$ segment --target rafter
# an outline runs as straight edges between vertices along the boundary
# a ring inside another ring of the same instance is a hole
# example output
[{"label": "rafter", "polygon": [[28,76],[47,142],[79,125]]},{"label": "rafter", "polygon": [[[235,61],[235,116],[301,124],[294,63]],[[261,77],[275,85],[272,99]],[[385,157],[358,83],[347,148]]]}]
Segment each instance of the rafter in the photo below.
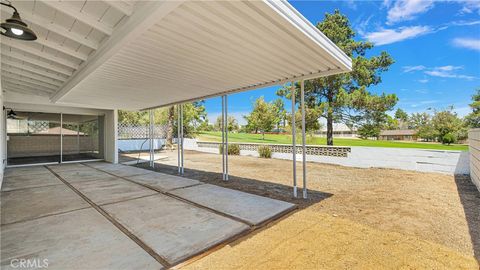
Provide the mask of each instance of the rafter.
[{"label": "rafter", "polygon": [[15,92],[25,94],[30,94],[45,96],[49,96],[52,92],[29,87],[22,85],[16,84],[9,81],[2,81],[2,87],[7,91]]},{"label": "rafter", "polygon": [[61,45],[57,43],[51,41],[39,36],[37,40],[35,42],[42,45],[58,51],[76,58],[83,61],[87,61],[88,55],[81,53],[78,52],[67,47]]},{"label": "rafter", "polygon": [[55,91],[59,87],[42,82],[23,76],[11,73],[4,70],[3,69],[1,74],[2,78],[10,79],[15,81],[22,82],[27,85],[34,87],[42,88],[42,89]]},{"label": "rafter", "polygon": [[57,72],[65,75],[70,76],[72,75],[72,71],[68,68],[64,68],[53,65],[50,61],[42,59],[42,60],[30,57],[18,52],[12,51],[7,50],[2,48],[1,51],[1,55],[4,56],[11,57],[15,59],[29,63],[43,68],[49,70]]},{"label": "rafter", "polygon": [[94,71],[121,49],[126,43],[136,38],[153,25],[167,15],[176,8],[181,5],[184,1],[177,0],[179,1],[160,1],[142,2],[141,6],[137,7],[135,13],[124,23],[116,30],[115,35],[109,38],[90,58],[88,62],[85,62],[81,69],[76,72],[69,81],[65,83],[63,87],[56,93],[52,96],[51,101],[56,102],[80,82]]},{"label": "rafter", "polygon": [[54,93],[55,91],[51,89],[46,88],[33,84],[19,80],[13,79],[9,77],[2,75],[2,86],[3,88],[3,84],[7,84],[9,83],[32,89],[39,90],[47,92]]},{"label": "rafter", "polygon": [[49,72],[45,70],[41,67],[37,65],[34,65],[38,67],[33,67],[29,65],[24,64],[29,62],[21,61],[23,62],[11,61],[5,57],[3,58],[2,59],[2,64],[6,64],[10,66],[25,70],[45,77],[57,80],[63,82],[67,80],[67,78],[63,76],[53,72]]},{"label": "rafter", "polygon": [[113,28],[84,13],[80,12],[76,10],[66,1],[59,2],[57,1],[41,0],[41,2],[48,6],[52,8],[84,23],[100,31],[109,36],[113,34]]},{"label": "rafter", "polygon": [[[59,25],[55,24],[44,18],[34,14],[32,14],[28,13],[22,13],[22,19],[29,23],[37,25],[57,34],[65,37],[82,45],[95,50],[99,48],[99,43],[95,41],[85,38],[85,36],[80,35],[74,32],[72,32],[65,28]],[[6,17],[10,16],[14,12],[9,9],[2,9],[2,13],[7,14]]]},{"label": "rafter", "polygon": [[23,70],[24,69],[14,67],[4,63],[2,63],[1,68],[3,72],[3,70],[17,75],[22,76],[52,85],[58,87],[62,85],[62,82],[48,78],[44,76],[38,75],[34,73]]},{"label": "rafter", "polygon": [[48,53],[42,51],[36,48],[29,46],[24,43],[20,42],[14,42],[12,39],[8,38],[2,38],[0,42],[1,43],[11,47],[40,57],[73,69],[77,69],[79,68],[79,64],[75,63],[64,58],[58,57]]},{"label": "rafter", "polygon": [[115,9],[123,13],[124,15],[129,16],[131,15],[133,11],[133,7],[131,6],[130,6],[124,2],[120,1],[103,0],[106,2],[106,3]]}]

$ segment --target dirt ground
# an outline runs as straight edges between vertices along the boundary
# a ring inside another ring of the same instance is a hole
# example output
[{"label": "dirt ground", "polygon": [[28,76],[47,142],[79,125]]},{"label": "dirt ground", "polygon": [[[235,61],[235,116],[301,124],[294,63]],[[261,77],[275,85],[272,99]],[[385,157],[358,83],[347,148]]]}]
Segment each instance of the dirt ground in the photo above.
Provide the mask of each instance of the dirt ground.
[{"label": "dirt ground", "polygon": [[[309,200],[292,198],[292,161],[239,156],[229,156],[230,182],[221,181],[221,155],[185,151],[185,177],[298,204],[299,210],[266,228],[239,240],[186,266],[193,269],[262,268],[300,268],[304,269],[321,268],[325,269],[350,268],[479,269],[480,249],[480,194],[467,176],[454,176],[387,169],[363,169],[316,163],[307,163]],[[156,163],[156,170],[166,173],[176,174],[177,153],[168,151],[159,154],[166,157]],[[297,163],[297,176],[300,188],[302,186],[301,163]]]}]

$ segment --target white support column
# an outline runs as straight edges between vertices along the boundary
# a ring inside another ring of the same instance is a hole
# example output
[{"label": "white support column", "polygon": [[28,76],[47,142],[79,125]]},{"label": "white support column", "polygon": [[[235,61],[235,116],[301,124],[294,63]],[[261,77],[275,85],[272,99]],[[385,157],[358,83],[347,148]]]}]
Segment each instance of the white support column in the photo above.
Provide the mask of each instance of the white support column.
[{"label": "white support column", "polygon": [[226,173],[225,166],[225,132],[224,134],[225,128],[225,114],[224,116],[225,109],[224,111],[225,103],[224,96],[221,97],[222,101],[222,106],[221,123],[222,141],[221,147],[222,149],[222,179],[225,180],[225,171]]},{"label": "white support column", "polygon": [[184,135],[183,118],[183,104],[180,104],[180,116],[181,114],[180,120],[180,124],[181,128],[180,131],[181,135],[180,139],[181,151],[181,173],[183,176],[184,172]]},{"label": "white support column", "polygon": [[60,113],[60,163],[64,162],[63,161],[63,113]]},{"label": "white support column", "polygon": [[223,179],[227,181],[229,180],[228,177],[229,176],[228,169],[228,99],[227,95],[224,96],[225,102],[225,179]]},{"label": "white support column", "polygon": [[148,132],[149,138],[149,163],[150,167],[154,168],[154,152],[153,133],[153,110],[149,110],[149,134]]},{"label": "white support column", "polygon": [[180,135],[181,137],[180,130],[180,106],[178,103],[177,108],[177,160],[178,174],[181,174],[181,161],[180,154],[181,156],[180,150],[181,152],[180,145]]},{"label": "white support column", "polygon": [[114,164],[118,163],[118,110],[113,110],[109,111],[105,114],[104,125],[104,143],[105,141],[104,150],[104,156],[105,160]]},{"label": "white support column", "polygon": [[293,80],[291,83],[291,91],[292,111],[292,118],[291,122],[292,134],[292,149],[293,157],[292,155],[293,161],[293,195],[296,199],[297,195],[297,190],[296,169],[296,136],[295,105],[295,86]]},{"label": "white support column", "polygon": [[301,104],[302,124],[302,158],[303,178],[303,198],[306,199],[307,197],[307,189],[306,168],[306,128],[305,117],[304,90],[304,80],[301,80]]}]

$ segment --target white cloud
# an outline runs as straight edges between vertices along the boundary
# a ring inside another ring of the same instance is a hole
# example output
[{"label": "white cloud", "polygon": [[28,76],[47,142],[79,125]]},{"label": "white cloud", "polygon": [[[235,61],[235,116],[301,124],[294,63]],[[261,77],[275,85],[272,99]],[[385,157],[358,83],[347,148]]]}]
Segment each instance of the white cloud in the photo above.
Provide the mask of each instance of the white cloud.
[{"label": "white cloud", "polygon": [[474,0],[461,0],[457,2],[459,2],[463,4],[463,9],[462,7],[461,13],[470,13],[477,12],[479,15],[480,13],[480,1]]},{"label": "white cloud", "polygon": [[420,71],[425,69],[426,67],[422,65],[419,65],[415,66],[404,66],[402,67],[404,72],[407,73],[414,71]]},{"label": "white cloud", "polygon": [[412,26],[410,27],[403,27],[396,29],[382,29],[376,32],[367,33],[363,36],[367,39],[377,45],[384,45],[402,41],[405,40],[410,39],[427,34],[433,32],[432,28],[428,26]]},{"label": "white cloud", "polygon": [[427,11],[433,7],[435,1],[429,0],[399,0],[388,10],[387,19],[387,24],[393,24],[399,22],[414,19],[415,15],[423,13]]},{"label": "white cloud", "polygon": [[[449,65],[433,67],[426,67],[422,65],[416,66],[403,66],[404,72],[423,71],[424,74],[434,77],[449,78],[455,78],[460,79],[471,80],[476,79],[476,77],[462,74],[457,74],[456,71],[463,69],[463,66],[457,66]],[[426,77],[423,79],[417,80],[422,83],[426,83],[429,81]],[[423,93],[418,90],[417,91],[419,93]]]},{"label": "white cloud", "polygon": [[458,70],[464,68],[460,66],[453,66],[449,65],[447,66],[441,66],[432,68],[428,70],[424,71],[424,73],[430,76],[436,77],[447,78],[453,78],[471,80],[475,79],[475,77],[467,75],[458,74],[453,71]]},{"label": "white cloud", "polygon": [[452,41],[455,46],[464,48],[476,50],[480,51],[480,39],[466,38],[456,38]]}]

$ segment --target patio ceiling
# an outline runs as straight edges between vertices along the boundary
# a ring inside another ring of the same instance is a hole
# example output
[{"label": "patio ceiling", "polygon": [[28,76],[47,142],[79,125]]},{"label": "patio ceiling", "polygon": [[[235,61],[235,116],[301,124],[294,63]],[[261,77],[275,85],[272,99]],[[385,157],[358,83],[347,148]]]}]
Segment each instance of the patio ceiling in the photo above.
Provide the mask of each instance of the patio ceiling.
[{"label": "patio ceiling", "polygon": [[[281,84],[292,80],[305,79],[346,72],[351,69],[351,60],[299,13],[285,1],[185,1],[115,2],[110,1],[46,2],[38,1],[32,2],[14,1],[21,14],[38,34],[40,40],[30,43],[2,38],[2,86],[7,93],[7,101],[27,95],[43,95],[47,101],[60,104],[110,109],[143,109],[268,86]],[[18,92],[12,96],[8,92]]]}]

